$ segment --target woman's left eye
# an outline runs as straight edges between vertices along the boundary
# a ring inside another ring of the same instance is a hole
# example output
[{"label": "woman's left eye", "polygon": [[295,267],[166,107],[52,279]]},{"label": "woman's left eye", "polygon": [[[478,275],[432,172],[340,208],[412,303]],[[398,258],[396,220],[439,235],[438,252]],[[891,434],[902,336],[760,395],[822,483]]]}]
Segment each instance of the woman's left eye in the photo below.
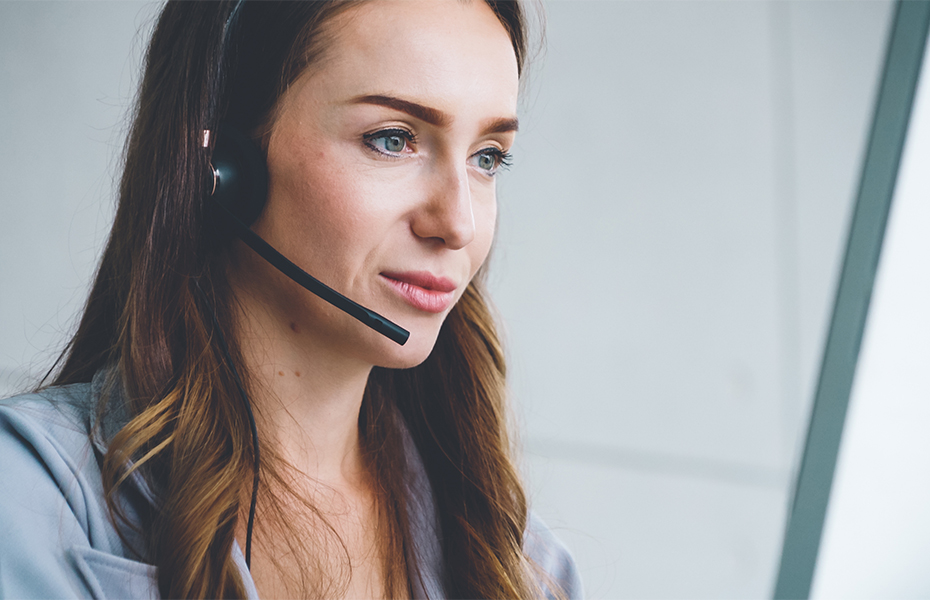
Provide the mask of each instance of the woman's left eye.
[{"label": "woman's left eye", "polygon": [[509,167],[512,163],[512,155],[497,148],[486,148],[472,155],[471,160],[473,165],[491,175],[495,175],[499,169]]}]

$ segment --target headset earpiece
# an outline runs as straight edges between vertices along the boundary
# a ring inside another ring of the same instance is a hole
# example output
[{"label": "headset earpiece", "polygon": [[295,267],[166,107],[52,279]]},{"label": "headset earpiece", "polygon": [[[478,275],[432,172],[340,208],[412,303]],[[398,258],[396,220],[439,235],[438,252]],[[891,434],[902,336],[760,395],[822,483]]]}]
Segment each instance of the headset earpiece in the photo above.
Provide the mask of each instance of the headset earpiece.
[{"label": "headset earpiece", "polygon": [[256,221],[263,210],[267,194],[267,169],[263,155],[257,145],[246,135],[235,127],[224,125],[215,133],[215,143],[211,163],[213,174],[212,190],[207,191],[214,201],[222,205],[239,218],[245,225],[250,226]]}]

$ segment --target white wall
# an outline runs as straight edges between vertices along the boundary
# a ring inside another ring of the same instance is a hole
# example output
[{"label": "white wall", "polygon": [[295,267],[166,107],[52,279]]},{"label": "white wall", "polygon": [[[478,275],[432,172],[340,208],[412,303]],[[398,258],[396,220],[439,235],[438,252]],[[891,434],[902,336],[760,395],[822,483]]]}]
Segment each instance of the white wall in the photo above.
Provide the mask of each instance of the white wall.
[{"label": "white wall", "polygon": [[[890,15],[888,2],[598,2],[548,1],[548,43],[526,98],[514,169],[502,177],[500,230],[491,277],[510,347],[513,394],[525,428],[526,468],[533,505],[575,551],[590,597],[760,597],[770,593],[783,528],[787,487],[813,387]],[[25,375],[40,372],[68,332],[85,293],[112,214],[112,185],[143,42],[154,8],[130,2],[0,2],[0,394],[26,386]]]},{"label": "white wall", "polygon": [[84,300],[114,212],[114,194],[127,112],[130,107],[147,36],[156,7],[135,2],[15,2],[0,0],[0,211],[0,395],[29,387],[34,375],[43,373],[64,343]]},{"label": "white wall", "polygon": [[577,2],[548,2],[548,51],[523,118],[514,171],[502,180],[500,237],[495,266],[496,296],[509,332],[514,392],[527,427],[527,466],[536,508],[575,550],[591,597],[759,597],[771,594],[787,505],[787,490],[813,389],[884,47],[891,4],[862,2]]}]

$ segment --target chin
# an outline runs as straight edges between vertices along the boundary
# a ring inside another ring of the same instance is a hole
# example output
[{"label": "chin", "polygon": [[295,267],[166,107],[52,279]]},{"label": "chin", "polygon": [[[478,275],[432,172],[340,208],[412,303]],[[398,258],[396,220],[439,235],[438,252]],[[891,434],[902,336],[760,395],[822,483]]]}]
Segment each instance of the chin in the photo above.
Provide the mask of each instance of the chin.
[{"label": "chin", "polygon": [[390,340],[384,338],[380,354],[377,360],[373,361],[374,365],[382,368],[401,369],[413,368],[423,363],[428,357],[434,348],[438,335],[438,331],[420,331],[413,329],[407,343],[401,346]]}]

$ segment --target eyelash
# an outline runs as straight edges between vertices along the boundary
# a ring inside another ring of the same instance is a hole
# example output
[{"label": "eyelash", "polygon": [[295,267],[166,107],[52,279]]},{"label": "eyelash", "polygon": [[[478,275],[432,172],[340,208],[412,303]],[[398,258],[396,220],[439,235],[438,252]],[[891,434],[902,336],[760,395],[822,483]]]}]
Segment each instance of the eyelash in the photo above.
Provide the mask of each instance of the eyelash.
[{"label": "eyelash", "polygon": [[475,157],[484,154],[490,155],[494,157],[496,163],[492,170],[484,170],[491,176],[496,175],[499,171],[508,169],[513,163],[513,154],[494,147],[490,147],[480,150],[471,156]]},{"label": "eyelash", "polygon": [[372,140],[382,138],[399,137],[405,140],[405,149],[411,145],[417,144],[417,137],[411,132],[407,130],[399,128],[390,128],[363,135],[363,138],[367,146],[374,151],[382,155],[390,157],[397,157],[398,154],[379,148],[372,143]]},{"label": "eyelash", "polygon": [[[391,152],[376,146],[372,141],[381,138],[398,137],[405,140],[405,149],[412,145],[417,145],[417,139],[415,134],[405,129],[397,128],[389,128],[366,134],[363,137],[366,145],[372,150],[384,156],[391,157],[399,157],[397,153]],[[493,157],[496,164],[492,169],[482,169],[487,174],[491,176],[496,175],[498,171],[508,169],[513,163],[513,154],[494,147],[489,147],[480,150],[473,154],[472,158],[485,154]]]}]

